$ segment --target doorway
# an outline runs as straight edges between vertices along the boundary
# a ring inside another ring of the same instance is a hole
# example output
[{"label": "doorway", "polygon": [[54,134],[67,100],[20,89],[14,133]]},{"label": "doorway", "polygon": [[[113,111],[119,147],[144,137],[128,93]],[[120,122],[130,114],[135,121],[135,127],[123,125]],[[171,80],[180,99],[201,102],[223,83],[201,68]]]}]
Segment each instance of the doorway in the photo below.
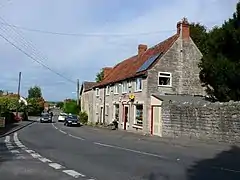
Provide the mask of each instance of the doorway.
[{"label": "doorway", "polygon": [[100,123],[103,123],[103,107],[101,107],[100,114]]},{"label": "doorway", "polygon": [[127,128],[127,127],[129,120],[129,107],[128,106],[124,106],[124,130],[128,129]]},{"label": "doorway", "polygon": [[152,106],[152,134],[158,136],[162,137],[162,107],[160,106]]}]

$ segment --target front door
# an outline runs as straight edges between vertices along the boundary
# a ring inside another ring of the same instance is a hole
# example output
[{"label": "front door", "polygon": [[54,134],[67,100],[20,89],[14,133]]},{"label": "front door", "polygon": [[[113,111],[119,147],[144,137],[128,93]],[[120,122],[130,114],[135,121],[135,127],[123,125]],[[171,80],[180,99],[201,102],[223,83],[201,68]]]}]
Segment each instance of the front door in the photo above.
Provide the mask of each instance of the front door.
[{"label": "front door", "polygon": [[153,110],[152,114],[153,112],[153,135],[162,136],[162,120],[161,107],[158,106],[154,106],[152,110]]},{"label": "front door", "polygon": [[127,125],[129,121],[129,107],[128,106],[124,106],[124,130],[128,129],[127,128]]},{"label": "front door", "polygon": [[101,107],[100,116],[100,123],[103,123],[103,107]]}]

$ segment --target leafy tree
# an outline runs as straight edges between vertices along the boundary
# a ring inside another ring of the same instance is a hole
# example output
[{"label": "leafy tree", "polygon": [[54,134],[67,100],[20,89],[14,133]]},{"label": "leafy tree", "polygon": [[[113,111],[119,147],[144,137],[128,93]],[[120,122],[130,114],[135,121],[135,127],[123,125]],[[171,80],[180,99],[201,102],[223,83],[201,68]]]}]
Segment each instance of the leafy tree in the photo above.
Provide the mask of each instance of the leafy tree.
[{"label": "leafy tree", "polygon": [[28,91],[28,98],[41,98],[42,96],[42,92],[40,87],[38,86],[33,86],[35,87],[31,87]]},{"label": "leafy tree", "polygon": [[191,37],[194,42],[202,53],[202,54],[206,54],[207,52],[207,44],[206,44],[208,36],[207,30],[205,26],[199,23],[191,23],[190,26],[190,31]]},{"label": "leafy tree", "polygon": [[62,109],[64,104],[63,102],[57,102],[56,107],[58,107]]},{"label": "leafy tree", "polygon": [[240,53],[239,49],[240,45],[240,27],[239,29],[240,21],[240,1],[237,5],[236,11],[233,15],[233,17],[229,19],[220,27],[216,27],[211,30],[208,34],[207,43],[208,53],[204,55],[202,60],[199,66],[201,70],[200,74],[200,78],[206,88],[208,93],[213,99],[221,101],[226,101],[233,100],[240,101]]},{"label": "leafy tree", "polygon": [[29,98],[27,99],[28,103],[28,111],[30,115],[37,115],[41,114],[42,111],[43,113],[44,107],[44,102],[45,102],[43,98]]},{"label": "leafy tree", "polygon": [[79,106],[77,105],[77,101],[72,99],[68,99],[66,100],[65,100],[63,108],[63,111],[66,113],[78,114],[79,112]]},{"label": "leafy tree", "polygon": [[97,82],[101,82],[102,81],[104,76],[104,72],[102,68],[101,70],[98,74],[97,72],[95,80]]}]

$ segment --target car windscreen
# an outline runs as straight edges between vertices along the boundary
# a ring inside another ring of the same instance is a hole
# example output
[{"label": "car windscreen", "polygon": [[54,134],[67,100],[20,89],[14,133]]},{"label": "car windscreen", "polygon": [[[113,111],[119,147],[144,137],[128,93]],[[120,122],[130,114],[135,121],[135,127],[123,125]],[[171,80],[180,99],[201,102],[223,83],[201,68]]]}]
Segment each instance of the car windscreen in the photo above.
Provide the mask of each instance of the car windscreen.
[{"label": "car windscreen", "polygon": [[45,117],[49,117],[49,114],[43,114],[40,116]]},{"label": "car windscreen", "polygon": [[67,119],[74,119],[72,120],[76,119],[74,120],[78,119],[77,116],[71,115],[72,116],[68,116]]}]

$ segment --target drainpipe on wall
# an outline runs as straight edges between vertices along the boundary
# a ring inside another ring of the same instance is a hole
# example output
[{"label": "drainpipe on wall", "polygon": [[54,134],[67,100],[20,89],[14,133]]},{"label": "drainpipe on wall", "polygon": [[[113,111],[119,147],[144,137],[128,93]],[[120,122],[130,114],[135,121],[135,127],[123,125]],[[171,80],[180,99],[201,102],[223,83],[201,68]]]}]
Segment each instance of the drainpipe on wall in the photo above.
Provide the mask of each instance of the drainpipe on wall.
[{"label": "drainpipe on wall", "polygon": [[104,86],[103,99],[103,124],[105,124],[105,111],[106,99],[105,101],[106,97],[106,89]]}]

